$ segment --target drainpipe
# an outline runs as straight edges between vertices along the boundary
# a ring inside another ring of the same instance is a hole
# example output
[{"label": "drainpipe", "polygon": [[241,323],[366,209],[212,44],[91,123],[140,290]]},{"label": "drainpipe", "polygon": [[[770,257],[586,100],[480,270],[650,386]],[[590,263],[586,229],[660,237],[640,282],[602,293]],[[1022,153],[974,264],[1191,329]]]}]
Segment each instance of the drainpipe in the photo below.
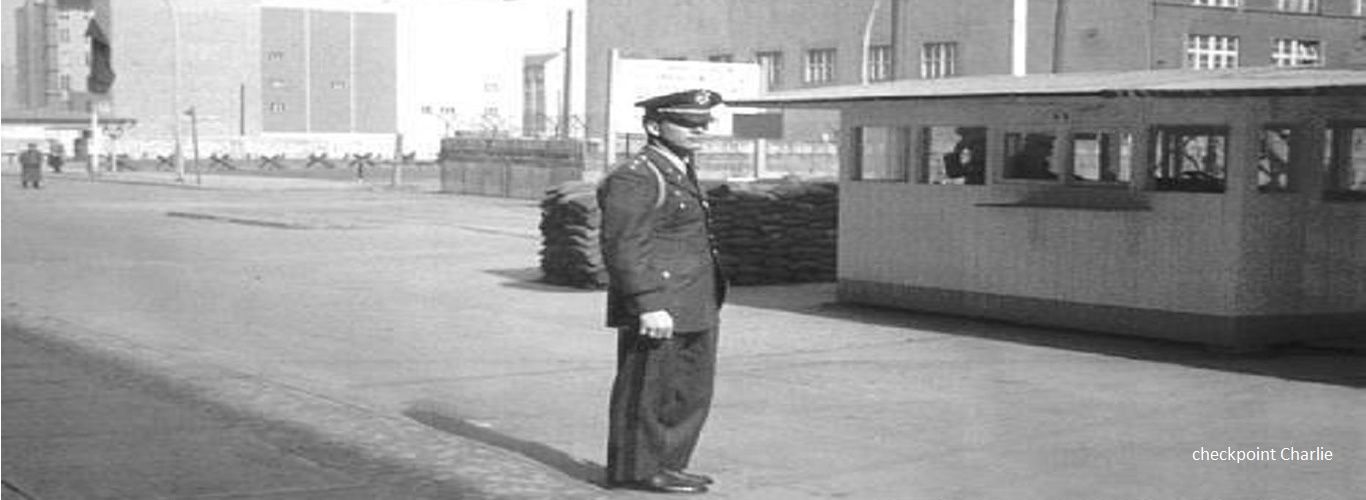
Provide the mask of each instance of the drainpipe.
[{"label": "drainpipe", "polygon": [[1012,43],[1012,76],[1023,76],[1027,74],[1028,11],[1029,4],[1028,0],[1014,0],[1013,10]]}]

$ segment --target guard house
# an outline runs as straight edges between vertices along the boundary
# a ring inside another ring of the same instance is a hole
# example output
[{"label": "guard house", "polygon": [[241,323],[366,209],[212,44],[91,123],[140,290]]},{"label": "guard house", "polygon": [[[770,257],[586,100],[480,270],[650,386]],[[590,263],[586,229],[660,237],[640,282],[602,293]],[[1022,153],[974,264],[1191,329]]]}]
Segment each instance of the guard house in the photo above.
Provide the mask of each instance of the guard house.
[{"label": "guard house", "polygon": [[832,108],[840,110],[842,128],[838,288],[839,300],[1027,323],[1247,348],[1327,336],[1366,335],[1366,70],[1248,68],[1217,71],[1165,70],[1115,73],[957,78],[777,92],[732,104],[776,108]]}]

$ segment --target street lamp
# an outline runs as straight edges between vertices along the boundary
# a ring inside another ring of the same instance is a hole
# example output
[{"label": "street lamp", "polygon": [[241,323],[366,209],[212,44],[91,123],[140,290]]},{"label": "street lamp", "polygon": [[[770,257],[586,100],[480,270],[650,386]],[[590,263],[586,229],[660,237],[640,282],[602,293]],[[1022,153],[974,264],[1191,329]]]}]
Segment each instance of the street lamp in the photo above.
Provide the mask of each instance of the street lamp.
[{"label": "street lamp", "polygon": [[172,75],[171,103],[174,132],[174,157],[173,161],[178,182],[185,182],[185,166],[183,156],[181,122],[179,98],[180,58],[180,25],[178,15],[172,0],[163,0],[171,19],[172,29]]}]

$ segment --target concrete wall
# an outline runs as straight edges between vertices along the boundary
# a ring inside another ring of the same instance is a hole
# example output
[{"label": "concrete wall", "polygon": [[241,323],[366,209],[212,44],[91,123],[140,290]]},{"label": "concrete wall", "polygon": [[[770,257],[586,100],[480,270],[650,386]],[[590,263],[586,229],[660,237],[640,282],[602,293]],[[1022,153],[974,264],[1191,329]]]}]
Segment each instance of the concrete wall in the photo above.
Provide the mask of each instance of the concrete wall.
[{"label": "concrete wall", "polygon": [[[849,180],[854,158],[846,156],[840,208],[839,271],[843,299],[1099,330],[1234,345],[1274,342],[1307,335],[1344,332],[1366,316],[1366,203],[1325,202],[1318,188],[1322,169],[1311,152],[1323,148],[1311,138],[1322,137],[1324,121],[1366,118],[1366,98],[1201,99],[1150,102],[1107,100],[1044,101],[862,106],[846,108],[845,126],[989,125],[988,184],[979,186]],[[1000,180],[1003,129],[1039,127],[1058,130],[1101,127],[1133,131],[1138,142],[1133,151],[1137,180],[1128,188],[1075,187],[1051,182]],[[1204,124],[1230,126],[1227,190],[1223,194],[1146,191],[1147,130],[1154,125]],[[1297,154],[1297,190],[1289,193],[1258,193],[1256,178],[1257,135],[1265,123],[1290,123],[1312,139]],[[1058,124],[1050,116],[1063,109],[1072,121]],[[918,145],[913,145],[907,158],[919,158]]]}]

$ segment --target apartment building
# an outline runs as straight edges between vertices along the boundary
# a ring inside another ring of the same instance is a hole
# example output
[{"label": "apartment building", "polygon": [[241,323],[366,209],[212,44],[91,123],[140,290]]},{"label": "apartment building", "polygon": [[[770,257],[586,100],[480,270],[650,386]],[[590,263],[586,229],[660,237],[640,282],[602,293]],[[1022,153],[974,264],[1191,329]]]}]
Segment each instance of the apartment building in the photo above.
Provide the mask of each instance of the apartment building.
[{"label": "apartment building", "polygon": [[[663,0],[589,0],[589,82],[605,82],[608,50],[618,49],[623,57],[751,62],[761,65],[765,90],[782,90],[903,79],[925,79],[975,75],[1247,66],[1320,66],[1334,68],[1366,68],[1366,0],[921,0],[880,0],[752,2],[737,0],[702,0],[689,2],[687,9]],[[589,87],[589,133],[601,132],[605,94],[601,84]],[[811,135],[823,129],[789,117],[788,135]]]}]

